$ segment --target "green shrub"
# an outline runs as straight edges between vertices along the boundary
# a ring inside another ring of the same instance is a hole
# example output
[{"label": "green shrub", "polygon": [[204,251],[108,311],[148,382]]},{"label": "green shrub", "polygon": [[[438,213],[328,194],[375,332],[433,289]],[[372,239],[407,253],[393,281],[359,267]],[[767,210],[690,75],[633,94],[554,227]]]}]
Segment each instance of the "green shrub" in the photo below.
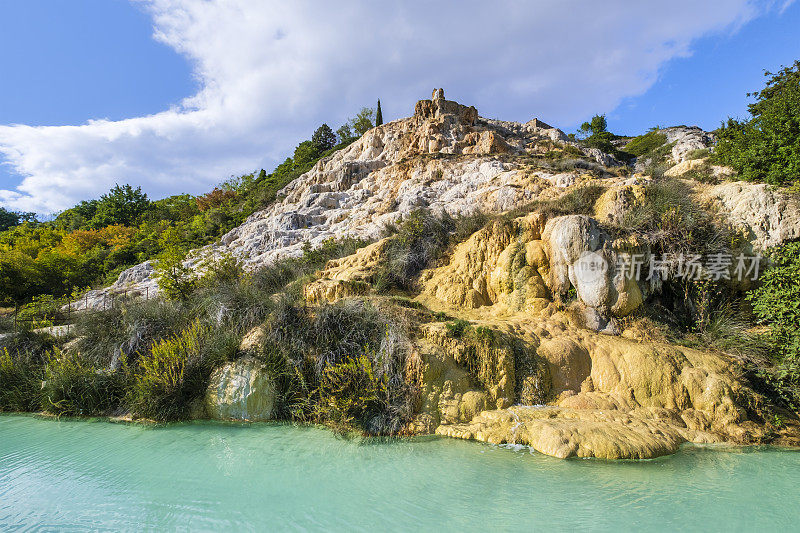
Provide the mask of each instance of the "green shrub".
[{"label": "green shrub", "polygon": [[717,132],[718,142],[713,158],[715,162],[732,166],[744,180],[765,182],[777,185],[790,185],[800,181],[800,59],[791,66],[783,68],[776,73],[764,72],[769,78],[764,89],[747,95],[756,97],[756,101],[748,106],[751,118],[741,121],[730,118]]},{"label": "green shrub", "polygon": [[685,159],[692,160],[704,158],[709,156],[711,152],[707,147],[702,149],[698,149],[692,150],[685,155]]},{"label": "green shrub", "polygon": [[414,290],[416,277],[423,269],[431,267],[448,249],[451,243],[451,233],[455,231],[456,221],[447,214],[436,216],[426,210],[416,210],[409,215],[397,226],[388,226],[386,232],[393,236],[387,247],[384,261],[376,276],[376,287],[381,293],[391,289]]},{"label": "green shrub", "polygon": [[[283,416],[298,420],[315,419],[338,427],[351,426],[371,434],[394,434],[403,430],[411,415],[412,391],[404,376],[408,340],[404,329],[389,315],[360,300],[342,300],[332,304],[324,304],[312,310],[298,305],[290,299],[281,299],[266,324],[266,341],[262,357],[279,377],[279,411]],[[356,396],[354,386],[380,382],[381,393],[378,402],[361,402],[364,398]],[[340,388],[346,393],[341,399],[329,397]],[[354,354],[367,354],[370,362],[368,370],[365,360]]]},{"label": "green shrub", "polygon": [[43,377],[43,367],[38,359],[27,352],[16,353],[12,356],[4,346],[0,351],[0,411],[11,412],[29,412],[38,410],[40,406],[40,398],[39,394]]},{"label": "green shrub", "polygon": [[519,210],[512,211],[509,216],[514,217],[520,216],[526,213],[537,212],[543,213],[547,218],[551,218],[571,214],[576,214],[593,215],[595,203],[605,191],[604,187],[599,185],[589,184],[579,186],[574,188],[565,194],[557,198],[546,200],[537,200]]},{"label": "green shrub", "polygon": [[132,413],[136,416],[161,421],[178,420],[188,418],[194,401],[200,399],[206,391],[209,376],[215,367],[233,358],[237,350],[238,338],[224,331],[213,331],[195,322],[177,335],[162,340],[154,345],[149,353],[140,355],[137,369],[133,377],[134,381],[127,400]]},{"label": "green shrub", "polygon": [[739,244],[736,237],[730,228],[715,222],[713,216],[692,201],[690,188],[679,180],[671,179],[655,180],[646,186],[644,201],[636,204],[626,213],[622,223],[623,228],[644,238],[657,248],[653,251],[664,253],[705,253],[728,251]]},{"label": "green shrub", "polygon": [[656,128],[653,128],[648,133],[633,138],[625,145],[624,150],[629,153],[638,158],[650,158],[658,149],[667,144],[667,137]]},{"label": "green shrub", "polygon": [[14,316],[10,313],[6,313],[0,312],[0,334],[9,333],[14,330]]},{"label": "green shrub", "polygon": [[179,231],[174,229],[169,229],[162,234],[161,243],[163,250],[156,259],[154,275],[158,282],[159,287],[166,298],[173,300],[186,300],[195,288],[198,282],[193,268],[184,264],[188,254]]},{"label": "green shrub", "polygon": [[24,354],[29,354],[37,359],[41,364],[45,361],[46,355],[56,344],[56,339],[49,334],[27,330],[21,330],[16,333],[7,335],[0,339],[0,351],[4,348],[13,356]]},{"label": "green shrub", "polygon": [[467,320],[458,319],[453,322],[448,323],[445,325],[447,334],[449,337],[456,338],[461,338],[464,334],[470,327],[470,324]]},{"label": "green shrub", "polygon": [[800,283],[796,280],[800,279],[800,242],[793,242],[774,249],[770,254],[771,266],[761,275],[761,285],[750,293],[747,298],[751,302],[754,312],[761,322],[769,326],[774,366],[773,377],[780,389],[787,392],[784,398],[796,406],[800,406]]},{"label": "green shrub", "polygon": [[268,374],[273,377],[276,388],[276,395],[274,411],[275,418],[279,420],[290,420],[307,421],[313,413],[313,396],[318,384],[314,361],[306,355],[293,361],[285,347],[269,342],[256,351],[256,357],[265,364]]},{"label": "green shrub", "polygon": [[127,368],[123,367],[120,371],[101,370],[76,353],[65,353],[56,349],[51,353],[46,366],[44,383],[41,390],[42,406],[45,411],[58,415],[79,416],[107,415],[119,410],[127,384]]},{"label": "green shrub", "polygon": [[322,373],[318,394],[319,398],[316,408],[316,416],[321,420],[341,429],[356,427],[365,431],[371,426],[374,418],[379,417],[384,410],[388,394],[385,382],[375,375],[370,357],[362,353],[339,364],[326,367]]},{"label": "green shrub", "polygon": [[138,300],[127,302],[118,307],[101,312],[78,314],[74,330],[78,338],[77,350],[96,365],[117,367],[121,355],[125,356],[130,364],[134,365],[140,353],[147,353],[154,343],[183,329],[196,318],[196,310],[186,306],[180,302],[156,299],[146,301]]}]

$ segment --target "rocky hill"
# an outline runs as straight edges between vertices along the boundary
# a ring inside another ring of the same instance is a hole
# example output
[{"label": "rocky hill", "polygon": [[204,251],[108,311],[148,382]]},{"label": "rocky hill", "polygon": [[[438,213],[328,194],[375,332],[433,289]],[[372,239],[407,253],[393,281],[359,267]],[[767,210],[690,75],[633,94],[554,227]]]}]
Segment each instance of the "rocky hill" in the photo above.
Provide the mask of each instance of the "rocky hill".
[{"label": "rocky hill", "polygon": [[[351,298],[376,298],[375,283],[391,242],[383,230],[421,210],[457,217],[479,213],[499,216],[459,244],[435,266],[420,273],[413,305],[469,324],[470,335],[454,334],[448,322],[418,318],[413,326],[412,351],[404,374],[420,391],[408,432],[524,444],[556,457],[646,458],[672,452],[683,442],[800,442],[793,422],[776,431],[763,421],[768,400],[752,389],[736,359],[724,353],[672,345],[633,319],[663,291],[664,278],[654,275],[630,276],[631,256],[641,256],[639,267],[647,274],[656,260],[656,245],[677,231],[660,228],[672,219],[662,217],[644,233],[623,231],[645,213],[660,180],[644,157],[632,166],[621,165],[613,156],[581,145],[536,118],[522,124],[481,118],[476,109],[445,99],[442,89],[416,104],[413,116],[373,128],[352,145],[324,159],[281,191],[276,201],[210,246],[196,251],[188,262],[199,269],[203,258],[232,254],[252,269],[284,257],[296,257],[330,239],[356,238],[374,241],[351,256],[331,261],[303,291],[308,304]],[[729,170],[691,156],[713,146],[713,136],[695,127],[664,128],[666,173],[683,192],[686,204],[677,206],[676,218],[689,209],[709,227],[721,227],[751,255],[773,246],[800,237],[800,212],[796,200],[764,185],[731,181]],[[97,307],[107,295],[155,293],[158,289],[150,262],[124,272],[112,287],[91,292],[84,302]],[[230,381],[237,370],[229,368],[215,379]],[[213,405],[225,402],[224,394],[214,394]],[[216,383],[213,390],[228,390],[228,383]],[[241,371],[252,375],[252,364]]]}]

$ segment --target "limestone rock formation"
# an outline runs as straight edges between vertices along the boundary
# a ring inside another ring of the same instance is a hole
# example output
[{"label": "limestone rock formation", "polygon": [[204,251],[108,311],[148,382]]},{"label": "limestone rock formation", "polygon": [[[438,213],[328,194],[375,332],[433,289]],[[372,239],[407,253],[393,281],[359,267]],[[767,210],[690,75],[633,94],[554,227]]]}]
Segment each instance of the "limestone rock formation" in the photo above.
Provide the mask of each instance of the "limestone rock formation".
[{"label": "limestone rock formation", "polygon": [[243,358],[224,365],[213,372],[210,379],[205,399],[206,414],[212,419],[225,420],[266,421],[272,419],[275,405],[276,389],[274,381],[263,364],[258,360],[251,358]]},{"label": "limestone rock formation", "polygon": [[[233,253],[251,269],[283,257],[300,255],[306,241],[315,247],[330,238],[355,237],[375,240],[386,225],[421,207],[456,215],[476,211],[503,212],[532,201],[545,184],[529,173],[521,162],[502,160],[504,154],[546,151],[567,138],[563,133],[535,119],[524,125],[480,118],[474,108],[443,99],[443,91],[437,90],[434,99],[418,101],[413,117],[391,122],[372,129],[351,145],[322,160],[309,171],[285,187],[272,205],[252,215],[240,226],[222,237],[219,243],[196,251],[187,263],[196,267],[204,256]],[[111,287],[90,293],[89,307],[97,308],[106,297],[117,294],[155,292],[157,288],[150,263],[145,263],[123,272]]]},{"label": "limestone rock formation", "polygon": [[660,129],[659,132],[666,135],[667,143],[674,143],[671,153],[672,159],[675,163],[681,163],[687,160],[687,155],[693,151],[708,148],[715,142],[715,138],[712,133],[706,132],[696,126],[677,126]]},{"label": "limestone rock formation", "polygon": [[731,222],[745,231],[748,239],[755,250],[762,251],[785,242],[800,238],[800,204],[796,197],[792,197],[775,190],[768,185],[745,182],[721,183],[707,191],[705,196],[718,203],[720,210]]}]

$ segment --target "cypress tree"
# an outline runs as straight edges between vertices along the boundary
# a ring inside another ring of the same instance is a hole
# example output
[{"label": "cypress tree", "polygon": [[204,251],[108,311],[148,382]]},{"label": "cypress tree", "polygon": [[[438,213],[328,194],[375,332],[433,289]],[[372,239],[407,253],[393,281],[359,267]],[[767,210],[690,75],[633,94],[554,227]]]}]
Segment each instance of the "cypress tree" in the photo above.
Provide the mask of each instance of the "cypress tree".
[{"label": "cypress tree", "polygon": [[375,125],[376,127],[381,125],[383,124],[383,120],[381,106],[380,101],[378,98]]}]

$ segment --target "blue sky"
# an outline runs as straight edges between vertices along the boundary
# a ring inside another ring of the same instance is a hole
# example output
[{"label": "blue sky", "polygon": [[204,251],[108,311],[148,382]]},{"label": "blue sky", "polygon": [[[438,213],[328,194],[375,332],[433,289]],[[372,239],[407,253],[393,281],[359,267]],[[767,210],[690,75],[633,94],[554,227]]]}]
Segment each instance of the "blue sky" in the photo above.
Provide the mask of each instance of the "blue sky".
[{"label": "blue sky", "polygon": [[[477,106],[481,115],[525,122],[535,115],[568,131],[596,112],[606,113],[611,131],[635,135],[654,125],[693,124],[712,130],[726,117],[746,114],[746,93],[764,85],[763,71],[800,59],[800,4],[751,0],[675,1],[662,5],[617,0],[600,3],[585,0],[583,9],[564,9],[564,4],[544,1],[510,2],[493,9],[476,0],[462,2],[463,11],[411,3],[387,7],[368,1],[344,0],[335,7],[299,0],[293,3],[246,0],[0,0],[0,160],[0,206],[49,213],[98,195],[117,182],[141,185],[153,198],[181,192],[201,193],[229,176],[272,166],[323,121],[335,126],[380,96],[387,119],[410,115],[415,100],[427,96],[433,86],[445,86],[448,97]],[[478,26],[478,32],[443,32],[437,20],[449,19],[452,27]]]},{"label": "blue sky", "polygon": [[693,53],[690,57],[673,59],[663,67],[656,83],[644,95],[628,98],[613,110],[606,110],[610,127],[621,134],[631,135],[639,133],[654,125],[698,125],[706,129],[715,129],[727,116],[747,117],[747,93],[756,91],[763,87],[765,81],[764,70],[776,71],[783,65],[789,65],[800,58],[800,4],[794,2],[783,11],[776,10],[750,22],[737,32],[701,38],[692,47]]},{"label": "blue sky", "polygon": [[91,118],[108,118],[114,120],[155,113],[177,103],[197,89],[190,66],[176,51],[152,39],[152,19],[142,8],[124,0],[0,0],[0,50],[4,51],[2,55],[3,81],[0,85],[0,124],[59,125],[80,124]]}]

